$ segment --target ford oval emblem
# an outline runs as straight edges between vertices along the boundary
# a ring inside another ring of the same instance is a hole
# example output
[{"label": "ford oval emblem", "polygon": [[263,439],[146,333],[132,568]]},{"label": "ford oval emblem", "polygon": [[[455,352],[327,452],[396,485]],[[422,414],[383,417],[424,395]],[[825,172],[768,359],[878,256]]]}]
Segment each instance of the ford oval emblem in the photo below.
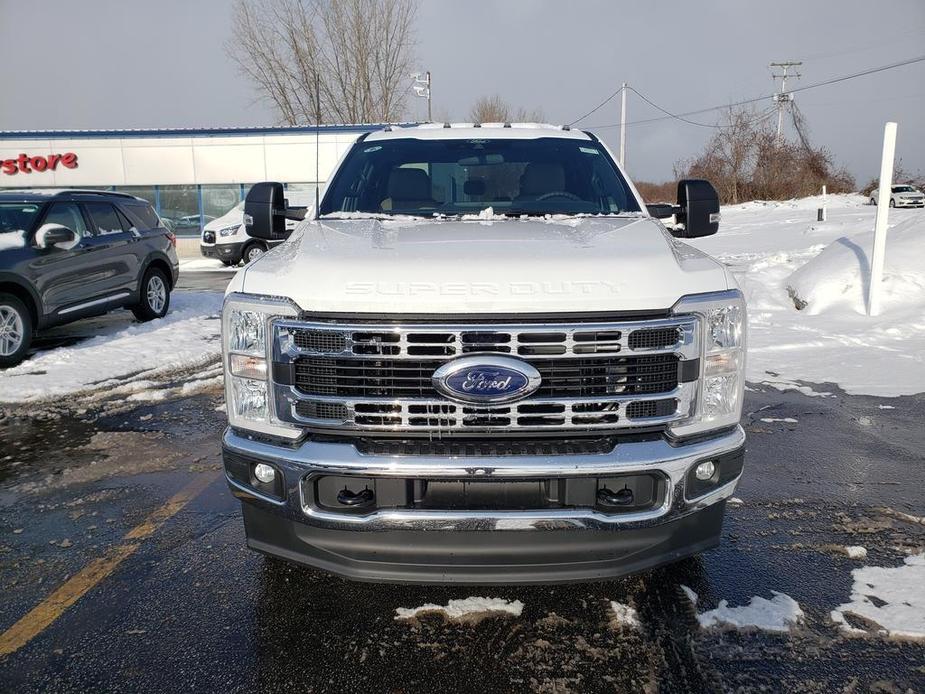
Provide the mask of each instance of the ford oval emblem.
[{"label": "ford oval emblem", "polygon": [[436,390],[450,399],[472,403],[496,403],[512,401],[527,396],[539,387],[541,380],[540,373],[530,364],[518,359],[500,356],[483,355],[458,358],[445,363],[433,373],[432,382]]}]

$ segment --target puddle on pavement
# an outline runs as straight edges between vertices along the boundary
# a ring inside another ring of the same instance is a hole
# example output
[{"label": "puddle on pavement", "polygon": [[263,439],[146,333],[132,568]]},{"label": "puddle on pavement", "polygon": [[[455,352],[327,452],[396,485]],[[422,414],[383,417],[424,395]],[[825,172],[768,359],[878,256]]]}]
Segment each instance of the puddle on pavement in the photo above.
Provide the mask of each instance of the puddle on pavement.
[{"label": "puddle on pavement", "polygon": [[197,434],[215,432],[216,446],[224,424],[224,414],[215,410],[221,399],[212,394],[136,407],[127,412],[98,415],[43,412],[41,418],[26,416],[25,407],[9,411],[0,420],[0,506],[9,505],[24,493],[93,481],[114,475],[130,475],[170,468],[184,455],[184,448],[176,443]]}]

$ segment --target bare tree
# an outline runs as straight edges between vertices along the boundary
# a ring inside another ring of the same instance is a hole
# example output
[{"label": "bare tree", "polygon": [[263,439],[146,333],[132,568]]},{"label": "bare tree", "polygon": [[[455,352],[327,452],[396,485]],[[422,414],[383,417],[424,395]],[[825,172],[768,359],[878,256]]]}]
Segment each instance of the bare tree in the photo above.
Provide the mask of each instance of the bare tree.
[{"label": "bare tree", "polygon": [[318,121],[352,123],[398,121],[404,112],[405,82],[411,69],[414,41],[412,29],[418,0],[237,0],[233,13],[232,39],[225,48],[244,74],[252,80],[263,98],[270,102],[278,113],[281,122],[291,125]]},{"label": "bare tree", "polygon": [[798,141],[781,140],[767,118],[768,112],[761,114],[748,109],[730,109],[701,154],[692,160],[675,165],[676,178],[707,178],[716,187],[722,202],[732,204],[751,199],[786,199],[817,194],[825,183],[830,192],[848,192],[854,189],[855,181],[844,168],[837,168],[830,153],[825,149],[811,146],[804,122],[797,122]]},{"label": "bare tree", "polygon": [[529,112],[521,107],[512,112],[510,107],[499,94],[484,96],[478,99],[469,112],[470,121],[476,123],[540,122],[544,120],[543,110],[535,109]]}]

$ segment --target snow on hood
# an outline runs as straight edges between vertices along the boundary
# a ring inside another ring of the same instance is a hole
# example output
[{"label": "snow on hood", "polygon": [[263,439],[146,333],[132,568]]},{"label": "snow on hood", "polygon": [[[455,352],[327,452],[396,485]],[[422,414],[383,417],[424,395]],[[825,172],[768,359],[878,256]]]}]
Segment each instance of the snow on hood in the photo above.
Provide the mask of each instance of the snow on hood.
[{"label": "snow on hood", "polygon": [[310,221],[300,225],[290,240],[247,268],[229,290],[291,297],[303,310],[392,313],[469,313],[651,310],[668,309],[684,294],[717,291],[730,287],[724,268],[707,255],[673,239],[658,222],[647,218],[613,218],[436,220],[410,219],[394,220],[364,219]]}]

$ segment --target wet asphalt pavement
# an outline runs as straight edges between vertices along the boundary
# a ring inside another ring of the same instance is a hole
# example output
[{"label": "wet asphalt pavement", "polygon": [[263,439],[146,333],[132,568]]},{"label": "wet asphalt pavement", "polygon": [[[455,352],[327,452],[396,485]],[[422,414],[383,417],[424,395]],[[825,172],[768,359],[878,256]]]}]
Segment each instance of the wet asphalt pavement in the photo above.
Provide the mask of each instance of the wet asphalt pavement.
[{"label": "wet asphalt pavement", "polygon": [[[813,397],[751,385],[743,423],[749,435],[745,477],[735,495],[744,503],[728,506],[722,546],[695,559],[620,581],[547,587],[424,587],[360,584],[266,559],[246,549],[239,507],[221,479],[219,438],[224,422],[219,391],[129,409],[98,407],[77,415],[73,409],[8,409],[0,420],[0,632],[7,632],[40,603],[61,614],[0,662],[0,691],[392,691],[581,691],[697,691],[886,692],[925,691],[925,644],[877,636],[846,637],[832,624],[828,612],[850,598],[852,569],[864,565],[899,566],[906,555],[925,551],[925,526],[900,515],[923,516],[925,396],[875,398],[845,395],[832,385],[813,386],[831,397]],[[725,599],[734,606],[778,590],[796,599],[806,614],[805,623],[786,634],[701,628],[682,584],[698,593],[701,613]],[[396,622],[394,610],[477,595],[523,601],[521,617],[490,616],[472,623],[453,623],[436,614]],[[612,622],[611,600],[636,606],[642,626],[635,630]],[[76,598],[55,590],[90,574],[103,575]],[[198,484],[187,504],[167,516],[165,501]],[[850,559],[839,548],[862,544],[870,553],[864,562]],[[120,559],[104,573],[105,561]]]}]

